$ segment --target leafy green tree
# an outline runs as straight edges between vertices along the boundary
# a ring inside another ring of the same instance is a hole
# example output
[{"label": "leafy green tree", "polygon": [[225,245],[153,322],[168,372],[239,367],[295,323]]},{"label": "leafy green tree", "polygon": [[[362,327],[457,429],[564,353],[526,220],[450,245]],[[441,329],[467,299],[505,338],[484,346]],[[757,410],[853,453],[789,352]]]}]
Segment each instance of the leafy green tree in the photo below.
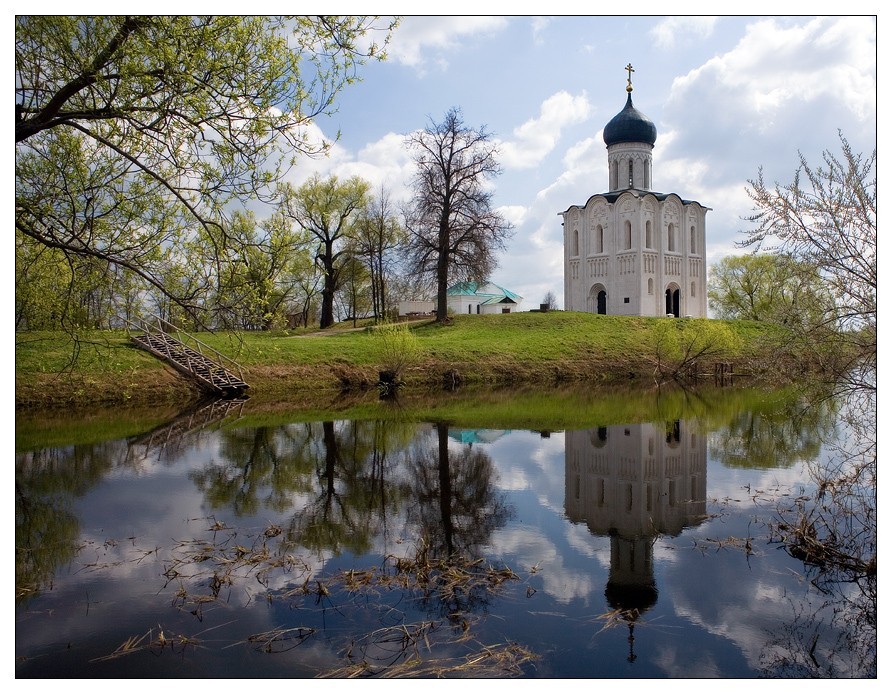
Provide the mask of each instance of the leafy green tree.
[{"label": "leafy green tree", "polygon": [[[145,297],[144,308],[146,312],[187,329],[203,329],[212,322],[209,312],[212,305],[214,283],[211,278],[216,271],[215,261],[216,245],[205,236],[194,236],[190,238],[183,238],[181,242],[167,249],[168,259],[160,268],[160,286],[151,285],[144,291]],[[185,306],[173,297],[191,296],[189,305]]]},{"label": "leafy green tree", "polygon": [[344,261],[341,274],[342,279],[339,294],[341,298],[342,314],[348,319],[352,319],[353,327],[357,327],[357,318],[366,316],[371,309],[372,304],[371,297],[371,279],[368,269],[356,253],[355,245],[351,242],[351,251]]},{"label": "leafy green tree", "polygon": [[133,274],[124,269],[110,266],[93,258],[67,255],[57,249],[37,244],[16,231],[15,288],[16,330],[28,330],[87,327],[92,328],[107,328],[120,327],[118,318],[131,319],[138,310],[142,295],[140,286]]},{"label": "leafy green tree", "polygon": [[77,291],[74,270],[63,254],[54,249],[29,243],[21,234],[16,232],[15,280],[15,330],[38,330],[55,328],[68,319],[70,305],[69,298],[72,293]]},{"label": "leafy green tree", "polygon": [[747,319],[800,327],[821,325],[832,312],[832,297],[824,284],[816,267],[809,263],[797,260],[787,255],[762,253],[742,256],[727,256],[710,269],[708,294],[711,307],[718,319]]},{"label": "leafy green tree", "polygon": [[[322,154],[329,145],[311,137],[308,127],[316,116],[333,112],[338,92],[358,79],[359,69],[369,59],[381,59],[394,24],[367,17],[168,16],[17,16],[15,25],[16,159],[15,223],[17,231],[33,243],[128,270],[181,306],[194,311],[208,289],[190,287],[194,294],[165,283],[170,271],[170,249],[197,234],[207,238],[221,258],[233,240],[227,233],[227,210],[247,199],[271,199],[278,181],[300,155]],[[379,27],[381,41],[370,40]]]},{"label": "leafy green tree", "polygon": [[294,278],[296,291],[296,295],[288,310],[290,316],[289,321],[290,327],[309,327],[310,322],[315,322],[318,318],[321,293],[321,276],[316,272],[312,258],[307,258],[304,266],[296,266]]},{"label": "leafy green tree", "polygon": [[437,297],[437,321],[447,321],[447,289],[451,282],[465,280],[486,280],[496,265],[496,252],[503,249],[512,227],[504,217],[492,208],[492,192],[488,182],[502,172],[497,160],[497,151],[485,129],[474,130],[464,124],[460,110],[452,107],[441,123],[430,123],[428,127],[411,135],[407,143],[415,158],[414,196],[405,216],[408,239],[406,246],[407,263],[411,273],[432,277]]},{"label": "leafy green tree", "polygon": [[215,312],[226,324],[247,329],[270,329],[276,325],[284,325],[285,309],[296,296],[296,276],[301,258],[307,254],[307,234],[293,228],[292,221],[280,212],[259,223],[252,212],[238,212],[233,215],[232,236],[238,240],[226,265],[226,276],[216,300]]},{"label": "leafy green tree", "polygon": [[342,271],[350,256],[348,241],[354,232],[354,225],[363,208],[368,204],[369,183],[355,176],[342,182],[334,175],[323,179],[315,175],[299,188],[288,186],[285,192],[284,214],[298,223],[302,229],[309,233],[317,245],[315,260],[323,276],[320,328],[327,328],[334,324],[334,299],[342,278]]}]

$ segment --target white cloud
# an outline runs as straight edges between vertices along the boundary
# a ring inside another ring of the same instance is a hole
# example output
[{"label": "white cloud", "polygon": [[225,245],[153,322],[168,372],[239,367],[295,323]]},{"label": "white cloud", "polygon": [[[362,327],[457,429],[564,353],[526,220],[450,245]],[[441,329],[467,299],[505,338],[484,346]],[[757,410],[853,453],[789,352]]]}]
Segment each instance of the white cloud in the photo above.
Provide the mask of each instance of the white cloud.
[{"label": "white cloud", "polygon": [[531,168],[539,164],[554,148],[560,137],[563,128],[586,121],[591,112],[591,106],[585,92],[577,96],[561,91],[551,96],[542,103],[538,118],[530,119],[513,130],[514,140],[499,143],[500,162],[507,168]]},{"label": "white cloud", "polygon": [[504,218],[516,228],[525,222],[528,212],[528,208],[518,205],[514,205],[510,206],[502,206],[496,209]]},{"label": "white cloud", "polygon": [[686,45],[710,36],[713,32],[717,19],[716,17],[700,16],[683,16],[681,17],[669,17],[663,20],[651,29],[650,34],[657,46],[666,49],[674,48],[678,44]]},{"label": "white cloud", "polygon": [[548,17],[537,16],[532,18],[531,23],[534,44],[539,45],[544,43],[542,36],[542,34],[547,27],[551,24],[552,20]]},{"label": "white cloud", "polygon": [[774,19],[762,20],[749,25],[745,35],[735,47],[674,81],[669,105],[710,115],[718,122],[727,122],[740,130],[741,125],[752,133],[788,132],[789,116],[821,116],[820,112],[808,114],[823,98],[831,99],[836,107],[847,109],[859,119],[872,118],[876,110],[876,23],[869,17],[846,17],[842,18],[819,18],[802,25],[786,26]]},{"label": "white cloud", "polygon": [[778,18],[750,21],[738,43],[675,80],[663,111],[654,164],[654,186],[664,192],[674,192],[712,208],[707,223],[709,262],[715,262],[742,237],[737,233],[749,225],[743,218],[753,211],[745,192],[747,180],[755,178],[762,166],[767,180],[791,181],[802,153],[808,161],[819,161],[822,150],[838,150],[837,131],[841,126],[856,151],[876,147],[876,23],[871,17],[837,17],[812,19]]},{"label": "white cloud", "polygon": [[562,160],[567,173],[579,172],[584,173],[589,173],[594,170],[607,172],[607,162],[602,131],[599,131],[596,136],[581,140],[575,143],[568,148]]},{"label": "white cloud", "polygon": [[542,590],[560,603],[566,604],[575,599],[587,602],[598,587],[589,573],[566,565],[566,561],[551,539],[547,537],[536,528],[503,528],[492,535],[491,544],[500,554],[513,556],[518,565],[526,569],[538,565],[546,568],[539,575],[542,581]]},{"label": "white cloud", "polygon": [[311,159],[303,158],[297,168],[289,174],[288,180],[294,185],[299,186],[315,174],[325,176],[333,174],[343,179],[353,176],[359,176],[369,182],[373,192],[377,192],[383,186],[390,193],[392,202],[398,203],[409,195],[411,178],[414,172],[414,166],[411,157],[404,144],[406,136],[390,132],[368,144],[355,154],[337,144],[332,146],[329,156]]},{"label": "white cloud", "polygon": [[415,68],[423,72],[431,60],[443,69],[448,65],[445,54],[460,48],[464,39],[477,35],[488,35],[504,29],[508,24],[508,19],[503,17],[452,16],[434,17],[409,16],[404,18],[394,34],[387,52],[390,60]]}]

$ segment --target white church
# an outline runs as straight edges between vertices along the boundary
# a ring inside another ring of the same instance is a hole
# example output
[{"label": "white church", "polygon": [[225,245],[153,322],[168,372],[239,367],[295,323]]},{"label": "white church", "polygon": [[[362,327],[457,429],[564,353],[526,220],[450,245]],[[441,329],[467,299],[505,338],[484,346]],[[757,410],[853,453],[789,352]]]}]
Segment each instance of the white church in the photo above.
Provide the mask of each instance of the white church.
[{"label": "white church", "polygon": [[603,136],[607,149],[608,191],[592,195],[583,206],[574,205],[562,212],[564,241],[564,301],[566,310],[615,315],[694,317],[707,317],[705,252],[707,207],[673,193],[659,193],[652,190],[652,154],[657,135],[654,123],[632,105],[631,65],[626,65],[628,73],[626,106],[604,127]]}]

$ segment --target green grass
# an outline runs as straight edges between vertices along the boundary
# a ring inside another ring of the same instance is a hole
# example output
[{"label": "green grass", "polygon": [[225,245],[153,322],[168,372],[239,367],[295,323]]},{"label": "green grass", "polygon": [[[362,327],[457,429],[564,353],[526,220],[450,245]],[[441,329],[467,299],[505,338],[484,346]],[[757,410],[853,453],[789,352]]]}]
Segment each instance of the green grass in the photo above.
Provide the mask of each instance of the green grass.
[{"label": "green grass", "polygon": [[[566,312],[454,317],[448,326],[425,321],[408,324],[419,345],[415,362],[402,375],[410,386],[439,384],[445,370],[456,370],[466,383],[576,381],[580,380],[611,381],[626,379],[632,374],[647,379],[655,327],[674,319],[607,316]],[[116,391],[122,400],[179,397],[189,388],[157,359],[131,345],[124,332],[88,330],[75,341],[64,332],[32,332],[16,334],[16,404],[49,404],[55,402],[113,401]],[[326,331],[210,333],[196,334],[199,339],[242,364],[253,395],[336,388],[348,385],[373,387],[384,360],[382,344],[372,328],[353,330],[350,323]],[[764,350],[764,338],[777,330],[767,324],[728,320],[725,324],[739,339],[725,356],[729,361],[750,362]],[[682,319],[695,326],[702,319]]]}]

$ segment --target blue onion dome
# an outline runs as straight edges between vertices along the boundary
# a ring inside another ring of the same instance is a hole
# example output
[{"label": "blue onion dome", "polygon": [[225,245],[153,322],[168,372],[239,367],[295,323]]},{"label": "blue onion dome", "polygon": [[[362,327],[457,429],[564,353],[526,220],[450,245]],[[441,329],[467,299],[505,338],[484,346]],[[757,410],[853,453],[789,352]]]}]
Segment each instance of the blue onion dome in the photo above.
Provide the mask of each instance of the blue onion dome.
[{"label": "blue onion dome", "polygon": [[603,133],[604,142],[608,147],[616,143],[637,142],[653,145],[657,138],[656,128],[652,121],[634,107],[632,102],[631,93],[629,93],[625,107],[605,127]]}]

